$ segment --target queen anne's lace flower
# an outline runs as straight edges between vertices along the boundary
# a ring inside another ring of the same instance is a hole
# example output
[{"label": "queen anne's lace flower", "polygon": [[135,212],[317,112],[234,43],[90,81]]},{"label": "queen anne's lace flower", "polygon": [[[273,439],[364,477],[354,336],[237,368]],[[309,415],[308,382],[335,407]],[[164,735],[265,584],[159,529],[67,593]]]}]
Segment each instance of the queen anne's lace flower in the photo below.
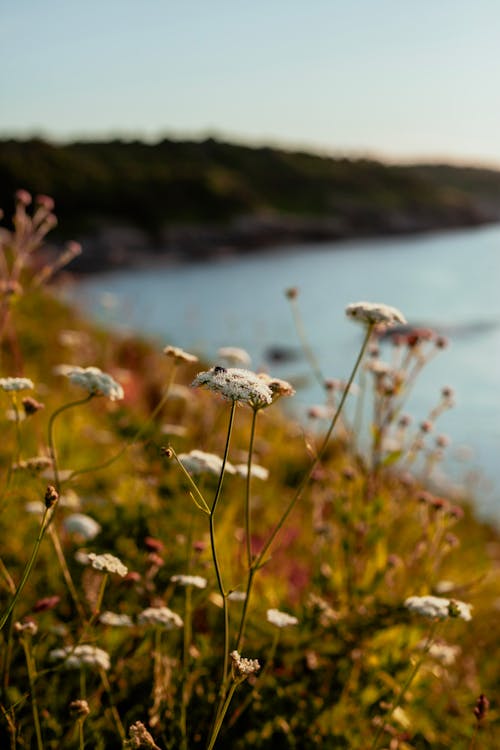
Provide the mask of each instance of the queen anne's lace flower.
[{"label": "queen anne's lace flower", "polygon": [[279,628],[283,628],[291,626],[298,624],[298,618],[290,615],[277,609],[268,609],[267,612],[267,621]]},{"label": "queen anne's lace flower", "polygon": [[437,619],[460,618],[467,621],[472,620],[471,609],[471,605],[460,601],[428,595],[429,596],[413,596],[406,599],[404,603],[407,608],[412,612],[422,615],[429,618]]},{"label": "queen anne's lace flower", "polygon": [[[268,479],[269,475],[268,469],[257,464],[251,464],[251,476],[264,481]],[[236,473],[242,477],[246,478],[248,473],[248,468],[247,464],[243,463],[244,464],[238,464],[234,466]]]},{"label": "queen anne's lace flower", "polygon": [[32,381],[28,378],[16,377],[7,377],[5,378],[0,378],[0,388],[7,392],[15,392],[24,390],[33,389],[34,385]]},{"label": "queen anne's lace flower", "polygon": [[133,622],[130,616],[126,614],[115,613],[110,611],[104,611],[99,617],[99,621],[104,624],[109,626],[118,627],[133,627]]},{"label": "queen anne's lace flower", "polygon": [[260,670],[260,665],[257,659],[252,659],[241,657],[238,651],[234,650],[230,655],[232,662],[234,673],[236,676],[245,677],[255,673]]},{"label": "queen anne's lace flower", "polygon": [[53,661],[63,660],[63,666],[68,669],[78,669],[85,666],[93,666],[103,669],[107,671],[110,667],[110,658],[108,653],[97,647],[86,644],[82,644],[74,647],[68,646],[59,649],[55,649],[49,652],[49,659]]},{"label": "queen anne's lace flower", "polygon": [[208,371],[200,372],[193,381],[192,386],[197,387],[206,387],[210,390],[215,391],[228,400],[249,404],[254,408],[261,408],[272,403],[273,399],[273,393],[270,387],[255,373],[246,369],[234,368],[227,368],[217,366]]},{"label": "queen anne's lace flower", "polygon": [[174,583],[176,583],[182,586],[192,586],[196,588],[202,589],[206,588],[207,584],[207,580],[201,576],[185,575],[178,574],[171,576],[170,580]]},{"label": "queen anne's lace flower", "polygon": [[139,614],[138,621],[141,624],[149,625],[162,628],[168,630],[172,630],[177,628],[181,628],[184,624],[182,618],[167,607],[151,607],[145,609]]},{"label": "queen anne's lace flower", "polygon": [[[195,449],[187,453],[182,453],[177,456],[187,471],[193,474],[209,473],[218,476],[222,469],[223,460],[215,454],[208,453]],[[230,462],[226,462],[225,469],[226,473],[235,474],[236,470]]]},{"label": "queen anne's lace flower", "polygon": [[247,351],[241,348],[228,346],[228,347],[220,347],[217,353],[219,358],[223,360],[226,365],[241,365],[247,368],[251,362],[251,358]]},{"label": "queen anne's lace flower", "polygon": [[402,313],[396,308],[380,303],[363,302],[349,304],[346,308],[346,315],[365,324],[371,325],[378,324],[392,325],[397,323],[402,324],[408,323]]},{"label": "queen anne's lace flower", "polygon": [[108,374],[103,372],[98,367],[89,367],[85,368],[74,366],[63,365],[58,367],[58,373],[66,376],[74,384],[82,387],[92,394],[105,396],[112,401],[121,400],[124,396],[124,392],[122,386],[118,383]]},{"label": "queen anne's lace flower", "polygon": [[181,348],[170,345],[164,348],[163,353],[167,356],[174,359],[177,363],[194,363],[198,361],[198,357],[185,351]]},{"label": "queen anne's lace flower", "polygon": [[86,540],[91,540],[99,534],[101,530],[101,526],[94,519],[87,515],[79,513],[69,515],[63,522],[63,525],[67,532],[78,534]]},{"label": "queen anne's lace flower", "polygon": [[109,553],[101,554],[89,553],[88,558],[93,568],[109,573],[115,573],[122,577],[124,577],[128,572],[128,568],[115,556]]},{"label": "queen anne's lace flower", "polygon": [[258,376],[270,389],[273,395],[275,401],[278,397],[285,396],[287,397],[295,395],[295,390],[289,382],[279,378],[273,377],[266,373],[259,373]]}]

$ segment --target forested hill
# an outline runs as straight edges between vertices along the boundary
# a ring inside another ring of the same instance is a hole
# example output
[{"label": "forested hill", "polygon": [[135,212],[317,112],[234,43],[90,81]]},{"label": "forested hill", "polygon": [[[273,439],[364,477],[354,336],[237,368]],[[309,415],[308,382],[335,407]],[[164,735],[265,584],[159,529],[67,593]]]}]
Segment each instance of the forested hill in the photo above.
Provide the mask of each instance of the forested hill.
[{"label": "forested hill", "polygon": [[55,200],[61,235],[85,240],[86,250],[81,262],[93,267],[133,261],[142,253],[168,253],[184,257],[209,256],[215,252],[240,251],[285,241],[304,241],[412,232],[473,225],[500,219],[500,172],[494,170],[432,165],[406,166],[387,165],[375,161],[335,158],[265,147],[255,148],[208,139],[202,142],[165,140],[152,145],[137,141],[80,142],[58,145],[36,139],[26,141],[0,140],[0,205],[9,215],[15,190],[22,187],[34,193],[50,194]]}]

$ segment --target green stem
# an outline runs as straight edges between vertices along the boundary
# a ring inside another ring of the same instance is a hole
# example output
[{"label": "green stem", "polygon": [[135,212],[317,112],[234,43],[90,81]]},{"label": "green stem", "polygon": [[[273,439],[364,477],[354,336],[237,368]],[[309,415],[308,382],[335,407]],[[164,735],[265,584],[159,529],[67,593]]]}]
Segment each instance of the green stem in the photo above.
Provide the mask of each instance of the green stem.
[{"label": "green stem", "polygon": [[13,597],[6,611],[0,621],[0,632],[1,632],[8,620],[20,596],[32,570],[45,532],[50,514],[50,509],[45,508],[40,527],[31,555],[29,560],[24,570],[20,581]]},{"label": "green stem", "polygon": [[348,381],[344,390],[337,409],[333,417],[324,439],[318,451],[309,468],[303,478],[296,492],[264,546],[253,562],[254,567],[260,567],[264,558],[279,532],[296,504],[301,497],[309,482],[316,468],[320,462],[327,448],[330,438],[339,418],[348,394],[366,349],[374,326],[369,324],[359,353]]},{"label": "green stem", "polygon": [[187,731],[187,715],[188,693],[186,686],[189,664],[189,649],[192,637],[192,587],[187,585],[185,595],[184,631],[183,636],[183,652],[181,682],[181,703],[180,712],[181,750],[188,750]]},{"label": "green stem", "polygon": [[251,523],[250,493],[251,487],[251,472],[253,451],[258,410],[254,409],[253,411],[251,427],[247,465],[246,490],[245,503],[245,515],[246,537],[247,559],[248,567],[250,570],[252,563]]},{"label": "green stem", "polygon": [[379,726],[370,749],[371,750],[377,750],[378,742],[384,730],[386,722],[390,720],[396,710],[402,703],[406,694],[425,659],[434,639],[439,622],[436,620],[431,627],[423,648],[421,657],[416,661],[414,666],[400,691],[396,700],[391,707],[385,721],[383,719]]},{"label": "green stem", "polygon": [[229,690],[222,706],[216,720],[209,742],[207,746],[207,750],[212,750],[214,746],[218,736],[228,709],[235,691],[239,683],[234,681]]},{"label": "green stem", "polygon": [[22,638],[22,644],[25,655],[31,697],[32,711],[37,744],[37,750],[43,750],[43,742],[40,723],[38,707],[35,690],[36,670],[31,651],[31,635],[26,638]]},{"label": "green stem", "polygon": [[95,395],[94,393],[89,393],[86,397],[66,404],[60,407],[54,411],[49,420],[48,427],[48,444],[50,457],[53,463],[55,487],[58,493],[60,492],[60,485],[58,465],[54,437],[54,428],[56,419],[64,412],[69,409],[89,402]]}]

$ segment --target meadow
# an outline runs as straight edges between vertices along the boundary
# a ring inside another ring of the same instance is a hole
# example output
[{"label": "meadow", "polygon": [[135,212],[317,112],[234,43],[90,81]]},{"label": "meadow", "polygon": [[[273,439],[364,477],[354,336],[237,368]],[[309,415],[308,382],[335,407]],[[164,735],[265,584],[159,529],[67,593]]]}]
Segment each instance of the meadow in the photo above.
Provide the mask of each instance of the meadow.
[{"label": "meadow", "polygon": [[[356,303],[331,315],[347,316],[365,332],[362,346],[347,383],[325,377],[301,325],[299,290],[285,292],[310,369],[324,388],[324,403],[312,406],[306,425],[283,414],[280,401],[294,398],[294,384],[251,370],[244,350],[220,351],[218,362],[208,363],[166,341],[162,351],[140,338],[110,333],[84,320],[52,292],[59,271],[81,251],[71,242],[55,260],[44,255],[44,239],[55,223],[52,199],[18,191],[12,227],[0,229],[1,444],[0,659],[0,744],[6,748],[162,748],[232,748],[474,749],[500,746],[498,698],[500,536],[495,526],[476,517],[473,498],[444,498],[426,483],[426,471],[442,458],[448,440],[439,431],[439,414],[453,406],[453,392],[446,386],[427,414],[407,416],[404,403],[429,359],[438,355],[447,342],[427,329],[393,335],[390,361],[381,360],[377,337],[404,321],[403,313],[383,303]],[[343,406],[348,399],[356,400],[348,418]],[[165,324],[175,334],[175,318]]]}]

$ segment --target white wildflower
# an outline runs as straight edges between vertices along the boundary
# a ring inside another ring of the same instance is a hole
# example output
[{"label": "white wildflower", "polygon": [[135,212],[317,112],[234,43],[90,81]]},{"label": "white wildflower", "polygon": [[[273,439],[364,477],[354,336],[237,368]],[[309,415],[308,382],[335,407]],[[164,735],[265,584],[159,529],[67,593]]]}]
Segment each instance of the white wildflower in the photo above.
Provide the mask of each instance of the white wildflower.
[{"label": "white wildflower", "polygon": [[182,586],[192,586],[196,588],[202,589],[206,588],[207,584],[207,580],[201,576],[185,575],[178,574],[171,576],[170,580],[174,583],[176,583]]},{"label": "white wildflower", "polygon": [[[250,472],[251,476],[264,481],[268,479],[269,475],[268,469],[257,464],[252,464]],[[247,464],[243,463],[234,466],[237,474],[245,478],[247,477],[248,473],[248,468]]]},{"label": "white wildflower", "polygon": [[295,390],[289,382],[279,378],[273,377],[266,373],[259,373],[258,376],[270,389],[273,395],[274,400],[281,396],[292,396],[295,394]]},{"label": "white wildflower", "polygon": [[[461,650],[459,646],[455,645],[451,645],[441,642],[437,642],[431,644],[428,648],[428,652],[431,657],[437,661],[441,662],[445,666],[450,666],[454,664],[458,655],[460,654]],[[418,646],[423,649],[425,646],[425,642],[423,642]]]},{"label": "white wildflower", "polygon": [[349,304],[346,308],[346,315],[353,319],[369,325],[380,324],[390,325],[397,324],[406,324],[407,322],[402,313],[396,308],[380,303],[363,302]]},{"label": "white wildflower", "polygon": [[194,363],[198,361],[198,357],[185,351],[181,348],[169,345],[163,349],[163,353],[167,356],[174,359],[178,363]]},{"label": "white wildflower", "polygon": [[106,671],[110,668],[110,658],[108,653],[97,647],[86,644],[82,644],[74,647],[68,646],[59,649],[55,649],[49,652],[49,659],[53,661],[63,660],[63,666],[68,669],[78,669],[85,666],[94,666],[102,669]]},{"label": "white wildflower", "polygon": [[89,367],[85,368],[74,366],[63,365],[59,367],[59,373],[67,377],[74,384],[82,387],[92,394],[105,396],[112,401],[120,400],[124,398],[124,392],[122,386],[113,379],[111,375],[103,372],[98,367]]},{"label": "white wildflower", "polygon": [[116,627],[133,627],[133,622],[130,616],[126,614],[122,614],[116,613],[109,611],[104,611],[99,617],[99,621],[104,624],[109,626]]},{"label": "white wildflower", "polygon": [[246,600],[247,596],[246,592],[237,590],[233,590],[235,591],[230,592],[228,596],[229,600],[238,602],[242,602]]},{"label": "white wildflower", "polygon": [[87,515],[79,513],[75,513],[68,516],[63,522],[63,526],[67,532],[77,534],[87,540],[92,540],[101,532],[101,526],[94,519]]},{"label": "white wildflower", "polygon": [[27,513],[35,515],[42,515],[45,510],[45,505],[42,501],[34,500],[35,501],[30,501],[25,504],[24,508]]},{"label": "white wildflower", "polygon": [[260,665],[257,659],[252,659],[241,657],[238,651],[234,650],[230,655],[235,676],[240,677],[246,677],[260,670]]},{"label": "white wildflower", "polygon": [[88,557],[93,568],[102,571],[109,573],[115,573],[122,577],[128,574],[128,568],[123,564],[119,558],[109,553],[101,554],[89,553]]},{"label": "white wildflower", "polygon": [[267,609],[267,621],[275,626],[279,628],[283,628],[291,626],[298,624],[298,618],[290,615],[277,609]]},{"label": "white wildflower", "polygon": [[52,466],[53,462],[49,457],[43,456],[36,456],[19,462],[13,465],[13,470],[16,471],[25,470],[35,475],[40,473],[46,469]]},{"label": "white wildflower", "polygon": [[225,365],[232,366],[240,365],[247,368],[251,362],[251,358],[247,351],[241,348],[228,346],[219,348],[217,354],[219,359],[223,360]]},{"label": "white wildflower", "polygon": [[24,390],[33,389],[34,385],[31,379],[20,377],[7,377],[3,378],[0,378],[0,388],[6,392],[15,392]]},{"label": "white wildflower", "polygon": [[163,607],[151,607],[144,610],[139,614],[138,621],[141,624],[149,625],[162,628],[168,630],[172,630],[176,628],[180,628],[184,625],[182,618],[164,605]]},{"label": "white wildflower", "polygon": [[471,609],[471,605],[460,601],[428,595],[429,596],[413,596],[406,599],[404,603],[407,608],[412,612],[434,619],[447,619],[451,617],[460,618],[467,621],[472,620]]},{"label": "white wildflower", "polygon": [[78,549],[74,554],[74,558],[79,564],[84,565],[89,565],[90,563],[89,554],[86,550],[82,549]]},{"label": "white wildflower", "polygon": [[25,634],[32,636],[36,635],[38,631],[38,627],[36,623],[30,619],[26,621],[22,622],[19,621],[15,622],[13,628],[16,634],[20,635]]},{"label": "white wildflower", "polygon": [[[209,473],[218,476],[222,469],[223,459],[216,454],[208,453],[195,449],[187,453],[182,453],[177,456],[187,471],[193,474]],[[226,462],[225,469],[226,473],[235,474],[236,470],[230,462]]]},{"label": "white wildflower", "polygon": [[198,374],[192,383],[194,387],[205,387],[218,393],[225,398],[232,401],[246,403],[255,408],[261,408],[272,403],[273,399],[273,393],[271,389],[258,375],[251,371],[237,368],[227,368],[217,366],[209,370]]}]

